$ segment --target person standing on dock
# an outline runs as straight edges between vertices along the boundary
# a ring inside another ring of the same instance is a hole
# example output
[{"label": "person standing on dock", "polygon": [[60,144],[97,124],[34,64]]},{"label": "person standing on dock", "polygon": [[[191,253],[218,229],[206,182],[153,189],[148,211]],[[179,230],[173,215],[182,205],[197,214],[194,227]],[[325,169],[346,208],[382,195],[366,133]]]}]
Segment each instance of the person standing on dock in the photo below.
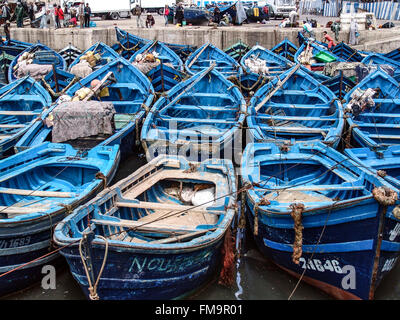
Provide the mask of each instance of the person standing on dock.
[{"label": "person standing on dock", "polygon": [[84,10],[85,16],[85,27],[88,28],[90,27],[91,7],[90,9],[89,3],[86,3],[86,6]]},{"label": "person standing on dock", "polygon": [[169,25],[168,24],[168,18],[170,11],[168,5],[165,5],[165,6],[163,14],[165,21],[165,26]]},{"label": "person standing on dock", "polygon": [[11,39],[10,34],[10,21],[8,20],[7,19],[4,25],[4,32],[6,36],[6,39],[8,45]]},{"label": "person standing on dock", "polygon": [[60,24],[60,27],[64,27],[66,26],[65,23],[64,13],[60,5],[58,5],[58,16]]},{"label": "person standing on dock", "polygon": [[25,12],[23,7],[21,3],[22,2],[18,2],[17,6],[15,10],[15,14],[17,26],[19,28],[23,28],[23,20]]},{"label": "person standing on dock", "polygon": [[47,21],[48,11],[46,5],[43,5],[40,12],[41,16],[40,29],[48,28],[47,27]]},{"label": "person standing on dock", "polygon": [[36,7],[34,3],[32,2],[31,2],[28,7],[28,15],[30,20],[30,24],[33,29],[34,26],[35,14],[36,10],[35,7]]},{"label": "person standing on dock", "polygon": [[85,9],[84,2],[81,2],[79,6],[79,14],[80,28],[84,28],[84,11]]},{"label": "person standing on dock", "polygon": [[184,19],[184,11],[181,1],[177,6],[175,14],[176,23],[181,26]]},{"label": "person standing on dock", "polygon": [[143,28],[142,13],[142,8],[137,4],[135,8],[136,24],[137,27],[139,28]]},{"label": "person standing on dock", "polygon": [[58,9],[58,7],[55,3],[54,6],[54,11],[53,13],[54,17],[55,29],[57,29],[61,27],[60,24]]},{"label": "person standing on dock", "polygon": [[8,20],[10,20],[11,16],[11,10],[9,6],[8,7],[8,2],[6,1],[3,5],[1,9],[2,9],[2,16],[1,16],[4,22]]}]

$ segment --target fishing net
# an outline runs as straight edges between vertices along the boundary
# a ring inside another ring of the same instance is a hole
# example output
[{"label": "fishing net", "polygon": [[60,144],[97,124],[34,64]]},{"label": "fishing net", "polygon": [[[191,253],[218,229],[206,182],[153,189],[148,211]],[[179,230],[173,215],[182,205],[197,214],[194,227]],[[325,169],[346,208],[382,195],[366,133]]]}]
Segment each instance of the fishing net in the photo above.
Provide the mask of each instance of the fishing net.
[{"label": "fishing net", "polygon": [[114,131],[114,126],[113,119],[116,112],[112,103],[107,102],[89,101],[80,101],[76,102],[63,102],[55,108],[46,120],[47,126],[53,126],[52,135],[52,142],[56,143],[71,140],[99,135],[103,135],[112,134]]}]

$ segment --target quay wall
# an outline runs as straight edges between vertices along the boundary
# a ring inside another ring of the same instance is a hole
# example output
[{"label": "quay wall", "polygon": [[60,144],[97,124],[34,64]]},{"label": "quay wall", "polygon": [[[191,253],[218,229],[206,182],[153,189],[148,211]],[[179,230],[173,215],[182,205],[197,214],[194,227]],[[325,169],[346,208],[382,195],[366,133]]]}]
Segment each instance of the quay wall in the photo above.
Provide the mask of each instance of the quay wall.
[{"label": "quay wall", "polygon": [[[174,26],[169,27],[141,28],[120,27],[133,34],[149,39],[162,41],[171,43],[195,45],[200,46],[209,42],[223,50],[240,41],[250,46],[258,44],[267,48],[271,48],[284,39],[287,38],[295,44],[298,45],[297,35],[300,28],[254,27],[249,26],[233,27],[221,27],[217,28],[209,27],[190,27],[178,28]],[[74,28],[56,29],[12,28],[11,33],[11,37],[18,40],[33,43],[40,42],[56,50],[60,50],[71,44],[79,49],[84,50],[99,41],[112,45],[117,42],[114,27],[99,27],[86,29]],[[379,52],[387,52],[394,48],[400,47],[400,40],[398,37],[399,27],[388,29],[384,29],[365,31],[360,31],[359,46],[363,48],[366,43],[369,51],[375,50]],[[341,31],[339,37],[339,41],[348,42],[349,32]],[[322,28],[316,29],[316,38],[322,41],[322,32],[330,29]]]}]

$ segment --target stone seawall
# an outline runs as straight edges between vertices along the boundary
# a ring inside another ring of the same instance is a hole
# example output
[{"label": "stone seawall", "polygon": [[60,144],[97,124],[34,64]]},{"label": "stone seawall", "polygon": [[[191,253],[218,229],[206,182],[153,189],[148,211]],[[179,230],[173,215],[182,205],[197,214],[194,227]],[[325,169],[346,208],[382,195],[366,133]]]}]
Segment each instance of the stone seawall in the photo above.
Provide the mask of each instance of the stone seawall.
[{"label": "stone seawall", "polygon": [[[250,46],[258,44],[267,48],[271,48],[284,39],[287,38],[297,45],[297,35],[301,28],[290,28],[284,29],[273,27],[222,27],[218,28],[206,27],[190,27],[178,28],[171,26],[148,29],[142,28],[124,28],[124,30],[144,38],[172,43],[193,45],[200,46],[205,43],[210,42],[223,50],[240,41]],[[117,41],[114,27],[103,28],[99,27],[90,29],[68,28],[55,30],[51,29],[13,28],[11,31],[11,37],[18,40],[33,43],[40,42],[56,50],[61,50],[70,44],[82,50],[86,49],[98,41],[111,45],[115,44]],[[399,27],[389,29],[384,29],[369,31],[360,31],[360,47],[365,43],[379,42],[377,49],[381,52],[387,52],[391,48],[396,47],[400,47],[400,40],[394,41],[389,41],[386,47],[384,39],[391,39],[399,33]],[[348,32],[340,32],[339,41],[348,42]],[[323,28],[316,29],[317,40],[322,40],[322,32],[329,29]],[[374,47],[370,45],[368,49],[373,51]]]}]

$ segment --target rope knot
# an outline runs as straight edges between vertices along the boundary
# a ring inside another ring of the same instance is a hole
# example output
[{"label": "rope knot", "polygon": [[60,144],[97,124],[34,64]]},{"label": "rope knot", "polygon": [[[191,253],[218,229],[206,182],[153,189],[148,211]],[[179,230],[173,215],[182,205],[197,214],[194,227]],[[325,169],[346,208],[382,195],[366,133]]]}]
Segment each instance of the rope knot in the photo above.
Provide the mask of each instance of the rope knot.
[{"label": "rope knot", "polygon": [[300,203],[296,203],[298,204],[291,204],[290,207],[292,210],[290,214],[294,221],[294,225],[295,237],[293,247],[292,261],[296,264],[300,264],[299,263],[300,258],[302,255],[303,230],[304,228],[302,224],[302,214],[305,208],[304,204]]},{"label": "rope knot", "polygon": [[101,179],[103,182],[103,188],[106,188],[107,184],[107,179],[102,172],[97,172],[95,176],[96,179]]},{"label": "rope knot", "polygon": [[387,175],[386,171],[382,170],[378,170],[377,172],[378,176],[384,178],[386,175],[387,177]]},{"label": "rope knot", "polygon": [[396,192],[387,187],[375,187],[372,191],[373,196],[376,201],[380,204],[384,206],[390,206],[395,204],[398,199],[398,196]]}]

